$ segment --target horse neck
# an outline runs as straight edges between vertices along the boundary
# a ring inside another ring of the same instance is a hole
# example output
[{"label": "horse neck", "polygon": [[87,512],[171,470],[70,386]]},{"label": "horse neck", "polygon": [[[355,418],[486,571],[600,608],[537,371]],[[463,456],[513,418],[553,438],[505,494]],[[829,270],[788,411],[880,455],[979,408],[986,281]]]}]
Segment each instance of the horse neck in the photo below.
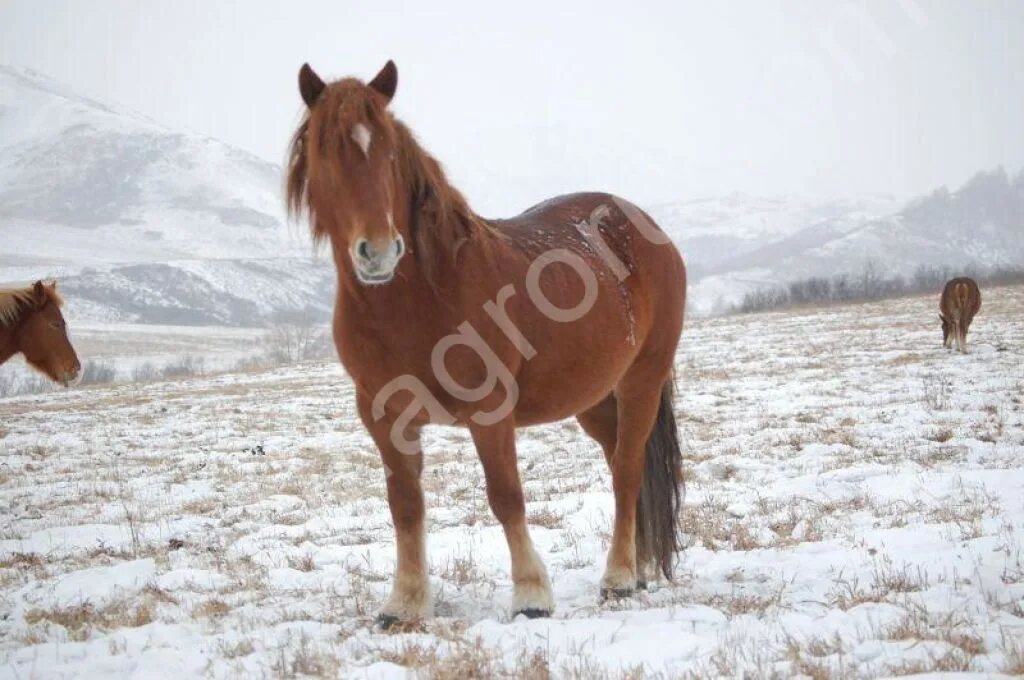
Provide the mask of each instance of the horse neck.
[{"label": "horse neck", "polygon": [[20,352],[19,343],[18,344],[16,329],[12,326],[0,326],[0,364],[4,363],[12,357]]}]

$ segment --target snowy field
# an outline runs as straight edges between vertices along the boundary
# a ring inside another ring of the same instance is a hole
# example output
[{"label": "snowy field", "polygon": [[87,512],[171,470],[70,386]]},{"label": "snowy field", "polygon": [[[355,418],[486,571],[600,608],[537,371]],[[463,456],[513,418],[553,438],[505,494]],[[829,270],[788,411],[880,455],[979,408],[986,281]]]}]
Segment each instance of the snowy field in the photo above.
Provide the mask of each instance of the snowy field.
[{"label": "snowy field", "polygon": [[[249,328],[149,325],[141,324],[80,322],[72,316],[68,321],[70,338],[80,358],[87,364],[95,364],[111,371],[111,376],[101,382],[137,382],[139,377],[157,376],[176,368],[180,375],[200,373],[219,373],[241,366],[258,365],[265,357],[269,346],[267,329]],[[58,391],[58,386],[44,379],[27,365],[19,354],[4,366],[0,375],[0,398],[16,394]],[[261,362],[265,365],[271,365],[270,361]]]},{"label": "snowy field", "polygon": [[381,463],[354,415],[353,393],[339,366],[328,363],[133,386],[97,387],[0,401],[0,676],[16,678],[127,676],[143,678],[330,677],[765,677],[858,678],[955,671],[987,678],[1024,673],[1024,288],[987,289],[966,357],[942,351],[936,297],[696,321],[686,327],[678,360],[678,417],[685,445],[688,490],[684,520],[690,540],[674,581],[627,600],[597,603],[613,505],[608,472],[598,449],[572,421],[520,431],[519,449],[533,539],[551,572],[558,610],[552,620],[508,620],[511,591],[505,540],[487,508],[481,471],[466,432],[438,427],[426,435],[430,562],[438,618],[397,632],[377,632],[372,619],[389,586],[393,552]]}]

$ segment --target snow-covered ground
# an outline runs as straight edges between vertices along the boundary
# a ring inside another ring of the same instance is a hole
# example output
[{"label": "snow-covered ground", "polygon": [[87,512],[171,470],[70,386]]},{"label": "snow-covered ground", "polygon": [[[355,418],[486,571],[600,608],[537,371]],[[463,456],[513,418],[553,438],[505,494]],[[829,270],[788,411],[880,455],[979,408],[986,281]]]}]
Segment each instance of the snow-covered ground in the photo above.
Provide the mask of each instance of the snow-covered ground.
[{"label": "snow-covered ground", "polygon": [[942,351],[935,297],[690,322],[678,358],[678,417],[684,439],[688,484],[684,521],[691,540],[674,582],[625,601],[597,603],[612,510],[609,475],[599,450],[572,421],[522,431],[518,443],[533,538],[552,575],[558,609],[552,620],[509,620],[510,586],[505,542],[487,507],[481,470],[466,432],[438,427],[427,434],[429,550],[438,617],[418,627],[387,634],[374,629],[373,617],[388,589],[393,553],[381,463],[355,417],[352,390],[339,366],[329,363],[143,385],[84,389],[0,401],[0,677],[405,677],[547,677],[870,677],[967,670],[983,677],[1024,672],[1024,288],[987,289],[966,356]]}]

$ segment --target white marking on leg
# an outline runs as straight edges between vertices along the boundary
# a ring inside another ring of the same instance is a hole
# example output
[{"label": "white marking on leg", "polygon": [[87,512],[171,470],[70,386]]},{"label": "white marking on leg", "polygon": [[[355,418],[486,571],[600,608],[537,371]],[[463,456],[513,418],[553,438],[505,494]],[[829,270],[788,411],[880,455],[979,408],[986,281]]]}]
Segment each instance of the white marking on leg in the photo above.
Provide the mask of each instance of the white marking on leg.
[{"label": "white marking on leg", "polygon": [[527,535],[525,539],[513,561],[513,579],[514,590],[512,608],[513,613],[528,610],[538,610],[550,613],[554,611],[554,600],[550,580],[545,567]]},{"label": "white marking on leg", "polygon": [[612,557],[610,552],[604,575],[601,580],[601,588],[604,589],[628,591],[633,591],[636,586],[636,572],[629,569],[628,567],[613,563]]},{"label": "white marking on leg", "polygon": [[[421,620],[431,617],[433,613],[432,595],[426,567],[426,534],[422,524],[415,532],[419,536],[408,536],[410,532],[397,536],[399,555],[398,563],[391,593],[381,609],[381,613],[386,616],[392,616],[404,622]],[[418,564],[410,564],[410,548],[418,551]]]},{"label": "white marking on leg", "polygon": [[382,608],[381,613],[386,616],[392,616],[403,622],[419,621],[430,618],[433,614],[432,599],[429,582],[425,580],[420,584],[400,584],[396,581],[394,588]]}]

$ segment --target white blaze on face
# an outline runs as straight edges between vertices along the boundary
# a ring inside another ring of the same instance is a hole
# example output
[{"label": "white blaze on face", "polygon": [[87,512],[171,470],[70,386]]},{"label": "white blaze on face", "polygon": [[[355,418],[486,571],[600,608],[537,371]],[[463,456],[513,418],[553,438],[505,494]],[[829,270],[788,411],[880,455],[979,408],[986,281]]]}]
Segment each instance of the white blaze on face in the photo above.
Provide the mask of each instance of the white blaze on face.
[{"label": "white blaze on face", "polygon": [[367,157],[368,157],[372,134],[368,127],[362,123],[357,123],[353,128],[351,132],[351,137],[356,143]]}]

